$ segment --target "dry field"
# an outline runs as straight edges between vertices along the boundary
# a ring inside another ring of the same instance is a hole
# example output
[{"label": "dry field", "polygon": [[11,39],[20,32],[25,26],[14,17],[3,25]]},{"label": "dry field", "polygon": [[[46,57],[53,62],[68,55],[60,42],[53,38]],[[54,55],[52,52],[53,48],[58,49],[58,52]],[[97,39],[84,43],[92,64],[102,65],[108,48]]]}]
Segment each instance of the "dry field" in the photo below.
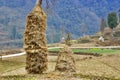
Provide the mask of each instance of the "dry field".
[{"label": "dry field", "polygon": [[76,63],[76,73],[72,73],[74,74],[72,75],[69,73],[65,74],[67,73],[54,72],[55,65],[57,57],[58,56],[49,56],[48,71],[46,73],[39,75],[28,75],[24,68],[25,68],[25,55],[23,56],[10,58],[4,59],[1,61],[0,62],[0,73],[1,75],[0,80],[120,80],[120,54],[112,55],[106,55],[99,57],[90,56],[82,55],[75,55]]}]

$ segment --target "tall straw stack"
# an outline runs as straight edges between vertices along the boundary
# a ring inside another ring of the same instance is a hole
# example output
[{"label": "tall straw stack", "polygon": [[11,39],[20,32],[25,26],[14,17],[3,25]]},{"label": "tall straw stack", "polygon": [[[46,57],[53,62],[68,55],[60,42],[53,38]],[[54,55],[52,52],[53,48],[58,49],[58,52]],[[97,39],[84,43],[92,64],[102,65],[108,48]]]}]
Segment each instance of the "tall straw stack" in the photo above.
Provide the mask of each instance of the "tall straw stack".
[{"label": "tall straw stack", "polygon": [[45,36],[46,28],[46,15],[42,9],[40,5],[41,5],[41,1],[43,0],[38,0],[40,1],[36,1],[38,2],[35,6],[31,13],[27,16],[26,23],[26,29],[24,35],[24,48],[27,54],[26,61],[26,69],[29,74],[39,74],[44,73],[47,69],[47,64],[48,66],[47,62],[48,64],[47,54],[48,50],[47,52],[46,39],[46,34]]}]

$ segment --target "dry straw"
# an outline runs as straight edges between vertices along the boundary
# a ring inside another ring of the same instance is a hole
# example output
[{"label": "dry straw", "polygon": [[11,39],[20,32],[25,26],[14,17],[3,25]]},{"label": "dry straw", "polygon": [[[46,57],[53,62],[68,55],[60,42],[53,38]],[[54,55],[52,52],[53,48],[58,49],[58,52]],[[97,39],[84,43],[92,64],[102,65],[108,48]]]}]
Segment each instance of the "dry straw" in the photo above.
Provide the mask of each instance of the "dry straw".
[{"label": "dry straw", "polygon": [[27,17],[26,24],[26,29],[24,35],[24,48],[27,54],[26,61],[26,69],[28,73],[33,74],[40,74],[46,71],[47,69],[47,65],[48,61],[47,57],[47,53],[46,38],[45,32],[46,30],[46,15],[42,9],[40,5],[41,4],[41,0],[38,1],[38,2],[32,11]]}]

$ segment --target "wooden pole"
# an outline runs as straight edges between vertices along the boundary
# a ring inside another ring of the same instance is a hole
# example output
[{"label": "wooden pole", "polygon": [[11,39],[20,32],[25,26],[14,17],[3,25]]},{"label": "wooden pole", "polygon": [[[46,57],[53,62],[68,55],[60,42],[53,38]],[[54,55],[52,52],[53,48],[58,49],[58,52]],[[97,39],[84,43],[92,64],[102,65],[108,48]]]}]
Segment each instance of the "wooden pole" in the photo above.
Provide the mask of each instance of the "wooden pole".
[{"label": "wooden pole", "polygon": [[37,0],[36,5],[37,5],[41,6],[42,2],[42,0]]},{"label": "wooden pole", "polygon": [[0,59],[2,62],[2,55],[0,55]]}]

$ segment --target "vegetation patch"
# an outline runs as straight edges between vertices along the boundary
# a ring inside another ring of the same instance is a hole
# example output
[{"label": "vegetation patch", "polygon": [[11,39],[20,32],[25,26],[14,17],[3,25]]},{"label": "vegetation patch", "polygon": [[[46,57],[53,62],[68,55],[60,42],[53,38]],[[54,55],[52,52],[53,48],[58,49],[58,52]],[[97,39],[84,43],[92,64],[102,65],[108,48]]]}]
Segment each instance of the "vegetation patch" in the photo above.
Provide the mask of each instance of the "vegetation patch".
[{"label": "vegetation patch", "polygon": [[120,50],[107,49],[94,48],[90,49],[73,49],[73,52],[79,52],[92,53],[105,54],[118,54],[120,51]]},{"label": "vegetation patch", "polygon": [[24,75],[14,75],[12,76],[5,76],[1,77],[2,79],[3,80],[36,80],[36,78],[31,76],[32,77],[28,77]]},{"label": "vegetation patch", "polygon": [[0,73],[6,72],[12,70],[19,68],[24,66],[25,64],[22,62],[11,61],[3,60],[4,61],[0,61]]},{"label": "vegetation patch", "polygon": [[81,38],[83,39],[79,39],[78,42],[79,43],[87,43],[91,42],[90,39],[86,38]]},{"label": "vegetation patch", "polygon": [[74,74],[74,77],[79,77],[92,80],[120,80],[120,78],[110,77],[102,76],[90,75],[92,74],[88,75],[78,74]]},{"label": "vegetation patch", "polygon": [[[74,53],[79,54],[84,54],[88,55],[86,54],[91,55],[89,54],[93,55],[97,55],[110,54],[119,54],[120,52],[120,50],[108,49],[103,49],[97,48],[94,48],[90,49],[72,49]],[[53,53],[57,53],[61,50],[59,48],[55,48],[53,49],[49,49],[49,52]]]}]

